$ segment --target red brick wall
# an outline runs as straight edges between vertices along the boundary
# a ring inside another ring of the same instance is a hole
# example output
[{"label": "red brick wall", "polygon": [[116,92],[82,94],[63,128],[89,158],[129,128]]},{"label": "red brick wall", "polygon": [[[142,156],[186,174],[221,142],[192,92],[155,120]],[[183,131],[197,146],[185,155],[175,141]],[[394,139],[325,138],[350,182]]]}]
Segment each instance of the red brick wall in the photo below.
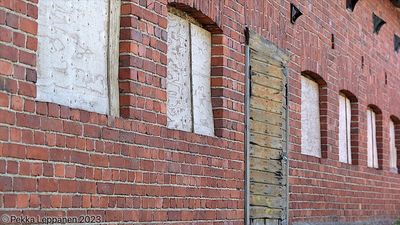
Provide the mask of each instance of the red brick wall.
[{"label": "red brick wall", "polygon": [[[244,186],[244,123],[243,107],[244,93],[243,13],[237,13],[233,10],[244,11],[243,3],[232,1],[227,6],[218,0],[205,4],[201,1],[180,1],[202,12],[219,26],[222,33],[215,36],[213,42],[219,45],[213,52],[213,102],[217,131],[217,137],[207,137],[166,128],[166,92],[165,87],[167,54],[167,1],[136,0],[123,2],[121,10],[120,82],[121,98],[121,117],[113,119],[107,116],[49,103],[35,101],[36,89],[36,68],[38,0],[0,0],[0,199],[0,208],[10,214],[21,215],[57,215],[100,214],[106,222],[135,222],[159,224],[163,222],[182,224],[192,220],[197,224],[242,224],[244,212],[243,190]],[[235,15],[234,20],[222,15]]]},{"label": "red brick wall", "polygon": [[[292,55],[289,67],[290,118],[289,125],[290,132],[289,143],[290,175],[289,179],[290,191],[290,222],[300,222],[325,221],[332,225],[334,221],[372,221],[376,219],[391,219],[400,218],[400,175],[389,172],[389,120],[391,115],[398,117],[400,113],[400,95],[399,88],[400,55],[393,50],[393,34],[400,34],[400,12],[387,0],[369,0],[359,1],[353,13],[346,9],[346,0],[309,1],[297,0],[291,1],[304,13],[293,26],[289,21],[290,1],[268,1],[251,1],[247,3],[247,23],[256,31],[286,50]],[[320,159],[313,157],[301,155],[301,126],[300,122],[301,98],[300,75],[302,71],[311,71],[321,76],[327,83],[328,104],[325,109],[328,129],[322,136],[327,136],[327,158]],[[338,154],[338,98],[340,90],[346,90],[354,95],[357,99],[355,110],[359,118],[358,124],[352,121],[360,129],[352,130],[353,149],[359,152],[358,165],[340,164]],[[382,111],[383,133],[378,135],[378,140],[382,139],[380,148],[382,153],[383,168],[379,170],[367,168],[367,130],[366,111],[369,104],[377,106]],[[372,11],[387,22],[377,36],[372,31]],[[335,38],[335,49],[331,48],[331,33]],[[388,76],[385,84],[385,72]]]},{"label": "red brick wall", "polygon": [[[244,152],[244,103],[244,41],[243,30],[246,24],[291,54],[289,73],[290,127],[290,217],[292,222],[309,221],[346,221],[369,220],[376,218],[394,218],[400,214],[400,175],[389,172],[389,138],[388,122],[391,115],[400,117],[400,79],[396,76],[400,68],[400,55],[393,52],[393,33],[400,34],[399,12],[386,0],[365,0],[358,3],[354,12],[345,10],[345,0],[293,0],[304,13],[293,26],[290,22],[289,1],[201,0],[186,0],[172,1],[187,5],[191,14],[205,18],[204,22],[213,21],[223,33],[214,36],[220,48],[213,48],[212,92],[217,137],[208,137],[166,129],[166,30],[167,0],[124,0],[121,10],[120,78],[121,102],[121,118],[110,118],[106,116],[54,104],[35,101],[38,0],[0,0],[0,207],[15,214],[50,215],[101,214],[104,221],[169,222],[195,221],[199,224],[243,224]],[[320,159],[300,154],[301,143],[300,104],[300,75],[302,71],[311,71],[322,77],[327,84],[326,125],[326,158]],[[358,166],[338,163],[338,95],[340,90],[348,90],[357,98],[359,121],[355,144],[359,152]],[[367,169],[366,109],[369,104],[376,105],[382,111],[383,131],[383,170]],[[378,36],[372,33],[372,11],[387,21]],[[331,49],[331,34],[335,34],[335,49]]]}]

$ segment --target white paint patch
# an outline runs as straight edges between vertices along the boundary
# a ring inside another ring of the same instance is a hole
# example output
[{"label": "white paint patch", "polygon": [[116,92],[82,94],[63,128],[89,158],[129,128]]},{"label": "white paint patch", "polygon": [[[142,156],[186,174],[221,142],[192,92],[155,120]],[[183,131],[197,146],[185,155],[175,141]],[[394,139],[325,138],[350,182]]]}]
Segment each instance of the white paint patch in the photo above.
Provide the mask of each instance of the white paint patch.
[{"label": "white paint patch", "polygon": [[192,108],[190,84],[191,84],[190,77],[190,36],[189,28],[190,30],[189,22],[173,14],[169,13],[168,16],[168,51],[167,55],[168,59],[168,67],[166,87],[167,89],[167,127],[173,129],[188,131],[192,131]]},{"label": "white paint patch", "polygon": [[342,95],[340,95],[339,98],[339,160],[340,162],[349,163],[351,164],[351,132],[351,103],[349,99]]},{"label": "white paint patch", "polygon": [[39,3],[39,15],[38,22],[39,26],[38,43],[38,65],[37,100],[52,102],[72,107],[107,114],[109,109],[107,79],[107,44],[108,0],[101,0],[97,1],[89,0],[65,0],[61,1],[57,0],[41,0]]},{"label": "white paint patch", "polygon": [[390,143],[390,169],[393,171],[397,172],[397,149],[395,143],[395,125],[393,121],[391,119],[389,123],[389,127],[390,133],[389,131]]},{"label": "white paint patch", "polygon": [[367,142],[368,150],[368,167],[377,168],[378,168],[378,160],[376,136],[376,118],[375,111],[374,113],[371,109],[367,109],[367,125],[368,133],[367,131],[368,139],[368,144]]},{"label": "white paint patch", "polygon": [[302,142],[301,150],[302,154],[309,155],[317,157],[321,157],[321,145],[320,122],[319,94],[319,85],[314,81],[306,77],[301,76],[301,124],[302,127],[301,132],[301,144]]},{"label": "white paint patch", "polygon": [[214,135],[214,125],[212,108],[211,97],[211,85],[210,81],[211,65],[211,33],[193,24],[191,26],[192,57],[192,80],[193,102],[194,133],[212,136]]}]

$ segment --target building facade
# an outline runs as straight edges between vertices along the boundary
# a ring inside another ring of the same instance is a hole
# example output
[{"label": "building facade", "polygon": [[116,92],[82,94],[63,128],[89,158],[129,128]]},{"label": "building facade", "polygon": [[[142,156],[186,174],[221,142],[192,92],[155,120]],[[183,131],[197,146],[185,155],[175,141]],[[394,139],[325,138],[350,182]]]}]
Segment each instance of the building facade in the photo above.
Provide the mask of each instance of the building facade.
[{"label": "building facade", "polygon": [[17,218],[28,217],[37,220],[45,218],[83,218],[84,223],[115,224],[391,224],[400,217],[400,99],[398,74],[400,70],[400,3],[396,0],[298,0],[288,1],[266,0],[66,0],[0,0],[0,216],[3,223],[22,223]]}]

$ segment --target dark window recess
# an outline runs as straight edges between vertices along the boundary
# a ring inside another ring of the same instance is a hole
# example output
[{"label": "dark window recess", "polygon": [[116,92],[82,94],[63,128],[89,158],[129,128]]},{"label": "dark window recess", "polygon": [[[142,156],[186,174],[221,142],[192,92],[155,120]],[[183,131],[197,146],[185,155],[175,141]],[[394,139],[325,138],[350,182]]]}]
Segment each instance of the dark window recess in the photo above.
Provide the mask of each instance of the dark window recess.
[{"label": "dark window recess", "polygon": [[347,9],[348,9],[352,11],[354,11],[354,9],[356,5],[359,0],[347,0],[346,3],[346,5]]},{"label": "dark window recess", "polygon": [[302,15],[304,14],[295,6],[295,5],[291,3],[291,23],[294,24],[297,19]]},{"label": "dark window recess", "polygon": [[383,25],[387,23],[382,19],[373,13],[373,32],[377,34],[378,34]]},{"label": "dark window recess", "polygon": [[398,35],[394,35],[394,49],[397,53],[398,52],[400,51],[400,37]]}]

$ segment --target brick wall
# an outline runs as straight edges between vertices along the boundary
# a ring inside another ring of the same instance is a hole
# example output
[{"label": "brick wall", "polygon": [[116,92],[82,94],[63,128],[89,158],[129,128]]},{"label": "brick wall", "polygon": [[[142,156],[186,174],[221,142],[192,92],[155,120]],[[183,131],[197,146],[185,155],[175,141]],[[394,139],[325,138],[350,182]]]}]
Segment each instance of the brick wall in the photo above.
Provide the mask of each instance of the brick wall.
[{"label": "brick wall", "polygon": [[[393,33],[400,33],[399,13],[388,0],[365,0],[358,3],[354,12],[346,10],[344,0],[293,0],[304,14],[293,26],[290,22],[290,1],[200,0],[124,0],[121,9],[120,71],[119,75],[121,116],[116,118],[49,103],[36,101],[37,35],[38,0],[0,0],[0,209],[18,215],[58,215],[99,214],[109,223],[117,223],[121,221],[158,224],[166,221],[177,224],[193,221],[197,224],[243,224],[244,210],[244,38],[243,31],[246,23],[252,29],[290,54],[289,73],[289,98],[290,218],[293,223],[304,221],[371,221],[375,219],[393,219],[400,214],[400,174],[389,173],[389,116],[400,117],[400,94],[397,90],[400,83],[398,76],[400,55],[393,52]],[[214,32],[213,43],[218,43],[212,54],[212,97],[216,137],[206,137],[185,132],[166,129],[166,92],[165,88],[167,40],[167,6],[168,2],[192,15]],[[322,77],[327,82],[326,127],[326,155],[323,159],[301,155],[300,93],[300,76],[302,71],[311,71]],[[357,97],[359,121],[355,144],[359,152],[358,166],[338,163],[338,98],[340,90],[347,90]],[[383,124],[382,144],[383,169],[379,170],[367,168],[366,108],[370,104],[376,105],[382,112]],[[388,21],[378,35],[372,33],[372,11]],[[331,48],[331,34],[335,36],[335,49]]]},{"label": "brick wall", "polygon": [[[242,25],[244,21],[243,13],[235,12],[244,10],[243,3],[234,1],[226,6],[220,1],[211,1],[207,5],[201,1],[190,2],[188,10],[195,8],[204,12],[192,11],[197,15],[215,22],[224,33],[213,37],[220,47],[214,49],[213,66],[213,100],[217,137],[208,137],[166,128],[166,93],[165,89],[167,54],[167,1],[122,1],[121,14],[120,71],[121,117],[114,118],[104,115],[71,108],[55,104],[36,101],[37,52],[37,36],[38,0],[0,0],[0,7],[0,206],[3,215],[6,210],[9,214],[68,216],[83,214],[100,214],[107,223],[133,222],[159,224],[166,221],[172,224],[183,224],[193,220],[197,224],[242,224],[244,212],[243,176],[244,162],[244,106],[244,61]],[[235,15],[234,21],[223,15]]]},{"label": "brick wall", "polygon": [[[393,35],[400,33],[400,14],[389,1],[377,1],[371,0],[359,1],[353,12],[346,10],[346,0],[335,1],[291,1],[304,13],[293,26],[289,21],[290,1],[252,1],[247,3],[247,22],[251,28],[289,52],[291,56],[289,75],[289,143],[289,165],[290,169],[289,180],[290,191],[289,206],[290,221],[295,224],[311,224],[316,221],[334,225],[336,221],[348,222],[355,221],[365,221],[360,224],[379,224],[378,220],[383,220],[382,224],[389,224],[389,220],[400,217],[400,175],[389,172],[389,120],[391,115],[398,117],[400,110],[398,86],[399,85],[400,55],[393,50]],[[301,104],[301,93],[300,76],[303,71],[310,71],[319,75],[327,84],[327,103],[324,109],[326,126],[327,130],[321,135],[326,137],[326,157],[318,158],[301,155]],[[339,163],[338,136],[338,126],[339,94],[340,90],[346,90],[350,97],[355,96],[358,102],[354,104],[353,115],[358,115],[358,121],[352,121],[356,128],[352,130],[352,148],[358,158],[353,165]],[[367,168],[367,128],[366,113],[368,105],[376,105],[382,112],[382,137],[378,132],[378,141],[382,139],[381,146],[383,166],[381,170]],[[387,22],[377,36],[372,31],[372,11]],[[334,33],[334,50],[331,42]]]}]

